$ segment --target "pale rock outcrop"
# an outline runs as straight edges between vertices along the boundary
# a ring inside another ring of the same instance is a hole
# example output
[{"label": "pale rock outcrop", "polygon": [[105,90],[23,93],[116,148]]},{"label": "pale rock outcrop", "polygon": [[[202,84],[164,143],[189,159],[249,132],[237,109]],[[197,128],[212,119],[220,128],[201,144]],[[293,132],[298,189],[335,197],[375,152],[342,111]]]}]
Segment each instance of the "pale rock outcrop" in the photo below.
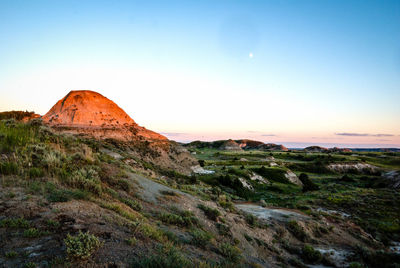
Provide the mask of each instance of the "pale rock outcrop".
[{"label": "pale rock outcrop", "polygon": [[260,183],[266,184],[270,184],[270,182],[261,176],[253,172],[251,175],[250,179],[253,181],[256,181]]},{"label": "pale rock outcrop", "polygon": [[250,190],[254,190],[252,185],[249,184],[245,179],[240,177],[239,180],[241,182],[242,186]]},{"label": "pale rock outcrop", "polygon": [[290,182],[300,186],[303,186],[303,184],[299,179],[296,174],[289,170],[283,175],[289,180],[287,181],[291,181]]}]

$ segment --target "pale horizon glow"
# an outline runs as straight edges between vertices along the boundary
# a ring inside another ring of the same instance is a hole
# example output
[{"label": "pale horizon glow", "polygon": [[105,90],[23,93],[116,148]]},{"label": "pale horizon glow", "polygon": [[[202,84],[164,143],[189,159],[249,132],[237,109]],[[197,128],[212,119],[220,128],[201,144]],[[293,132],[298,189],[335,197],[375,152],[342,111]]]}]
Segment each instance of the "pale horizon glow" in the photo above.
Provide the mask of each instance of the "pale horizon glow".
[{"label": "pale horizon glow", "polygon": [[346,147],[400,147],[400,6],[400,2],[340,1],[322,3],[318,1],[298,1],[296,5],[277,1],[223,2],[183,3],[171,1],[167,6],[161,2],[144,3],[133,1],[118,1],[118,3],[65,1],[58,5],[51,1],[5,1],[0,4],[0,111],[17,110],[34,111],[42,115],[71,90],[93,90],[112,100],[128,113],[137,123],[177,141],[232,139],[246,138],[288,145],[313,144]]}]

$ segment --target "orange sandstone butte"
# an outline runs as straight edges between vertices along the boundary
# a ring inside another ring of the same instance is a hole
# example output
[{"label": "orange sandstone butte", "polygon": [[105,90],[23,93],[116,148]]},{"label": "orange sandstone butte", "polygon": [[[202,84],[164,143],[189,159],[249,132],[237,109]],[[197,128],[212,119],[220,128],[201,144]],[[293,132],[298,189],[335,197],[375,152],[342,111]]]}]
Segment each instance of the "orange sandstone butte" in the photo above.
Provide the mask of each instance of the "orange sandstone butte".
[{"label": "orange sandstone butte", "polygon": [[[124,132],[130,132],[131,136],[139,136],[146,139],[159,140],[167,140],[167,138],[159,134],[141,127],[136,124],[134,120],[115,103],[97,92],[86,90],[80,91],[71,91],[63,98],[56,103],[42,118],[45,123],[55,127],[68,127],[75,130],[80,129],[84,132],[90,132],[101,138],[121,138],[126,139],[129,137],[124,137]],[[101,135],[98,133],[104,130]],[[85,129],[88,131],[83,131]],[[108,129],[106,134],[106,129]]]}]

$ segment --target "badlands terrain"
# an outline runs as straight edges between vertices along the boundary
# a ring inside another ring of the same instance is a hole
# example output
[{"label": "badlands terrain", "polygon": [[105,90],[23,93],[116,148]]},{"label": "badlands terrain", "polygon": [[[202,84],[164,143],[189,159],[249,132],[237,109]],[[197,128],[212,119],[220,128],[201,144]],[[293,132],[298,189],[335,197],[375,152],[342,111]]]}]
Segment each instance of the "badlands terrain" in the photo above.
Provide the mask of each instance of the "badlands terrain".
[{"label": "badlands terrain", "polygon": [[310,147],[299,150],[292,150],[280,145],[249,140],[226,140],[211,142],[196,141],[188,144],[180,144],[140,126],[116,104],[98,93],[90,91],[71,91],[42,116],[29,112],[0,112],[0,267],[400,267],[400,153],[393,150],[363,151],[353,149]]}]

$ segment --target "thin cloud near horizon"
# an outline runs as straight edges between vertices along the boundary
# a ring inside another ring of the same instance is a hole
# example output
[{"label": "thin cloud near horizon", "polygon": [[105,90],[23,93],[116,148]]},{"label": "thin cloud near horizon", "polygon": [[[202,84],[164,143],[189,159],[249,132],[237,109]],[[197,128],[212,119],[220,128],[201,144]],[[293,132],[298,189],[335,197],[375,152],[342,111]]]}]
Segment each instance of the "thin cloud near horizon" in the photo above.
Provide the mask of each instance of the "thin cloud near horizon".
[{"label": "thin cloud near horizon", "polygon": [[189,133],[185,133],[171,132],[160,132],[160,134],[168,136],[179,136],[186,135]]},{"label": "thin cloud near horizon", "polygon": [[395,135],[391,134],[376,134],[360,133],[349,133],[346,132],[342,133],[335,133],[335,135],[343,136],[347,136],[364,137],[391,137]]}]

